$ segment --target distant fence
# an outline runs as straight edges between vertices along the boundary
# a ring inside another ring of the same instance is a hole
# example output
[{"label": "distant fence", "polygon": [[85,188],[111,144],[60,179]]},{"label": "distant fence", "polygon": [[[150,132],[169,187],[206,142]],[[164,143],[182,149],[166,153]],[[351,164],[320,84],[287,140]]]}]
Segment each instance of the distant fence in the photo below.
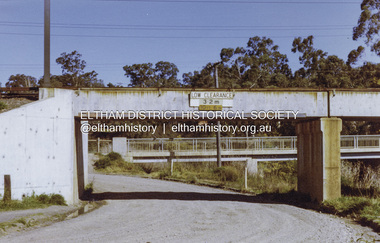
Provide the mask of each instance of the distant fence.
[{"label": "distant fence", "polygon": [[[149,138],[141,138],[127,139],[127,151],[131,153],[134,152],[149,152],[172,151],[182,152],[186,151],[191,152],[204,152],[216,150],[216,139],[213,137],[209,138],[172,138],[174,139],[164,138],[155,139]],[[284,150],[293,151],[297,149],[297,136],[285,136],[283,137],[221,137],[221,149],[225,151],[266,150]],[[341,149],[380,149],[380,135],[345,135],[341,137]],[[89,152],[92,153],[98,152],[105,154],[112,151],[112,140],[103,140],[99,138],[95,140],[89,140]]]},{"label": "distant fence", "polygon": [[94,140],[88,140],[88,152],[91,153],[96,153],[107,154],[111,152],[112,152],[112,140],[107,140],[98,138]]},{"label": "distant fence", "polygon": [[34,100],[38,100],[39,92],[39,88],[37,87],[0,87],[0,99],[3,98],[26,98]]}]

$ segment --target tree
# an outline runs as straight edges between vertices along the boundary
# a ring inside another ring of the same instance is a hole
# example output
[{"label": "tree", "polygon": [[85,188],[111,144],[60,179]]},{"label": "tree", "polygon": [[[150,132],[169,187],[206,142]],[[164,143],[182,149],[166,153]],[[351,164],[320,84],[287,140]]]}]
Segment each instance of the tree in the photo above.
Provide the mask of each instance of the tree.
[{"label": "tree", "polygon": [[309,80],[308,86],[312,86],[312,83],[316,78],[318,71],[318,67],[320,60],[326,57],[327,53],[317,49],[313,48],[313,42],[314,36],[309,36],[303,39],[301,37],[295,38],[292,44],[293,48],[290,50],[294,53],[298,52],[302,54],[299,58],[300,63],[305,67],[295,72],[295,76],[304,78]]},{"label": "tree", "polygon": [[179,85],[179,81],[177,77],[177,74],[179,71],[176,65],[172,63],[160,61],[161,62],[156,63],[154,71],[155,72],[156,80],[156,87],[178,87]]},{"label": "tree", "polygon": [[125,76],[130,78],[130,82],[129,86],[134,87],[179,87],[180,83],[177,77],[177,74],[179,71],[176,65],[172,63],[160,61],[156,63],[154,68],[152,63],[134,64],[130,66],[128,65],[124,66],[123,69],[125,72]]},{"label": "tree", "polygon": [[350,66],[352,65],[355,65],[360,57],[361,57],[364,51],[364,47],[363,46],[359,46],[356,50],[353,50],[349,53],[346,64]]},{"label": "tree", "polygon": [[4,85],[7,87],[37,87],[37,79],[31,76],[27,76],[23,74],[17,74],[15,75],[11,75],[8,80],[10,80]]},{"label": "tree", "polygon": [[270,38],[256,36],[249,39],[246,49],[242,47],[232,48],[222,48],[220,55],[221,61],[215,64],[210,63],[205,66],[201,72],[188,73],[183,76],[184,82],[192,87],[214,87],[215,79],[215,68],[218,68],[219,87],[228,88],[265,88],[273,86],[280,87],[288,87],[291,75],[291,71],[288,65],[288,60],[286,55],[282,54],[278,51],[278,46],[274,44]]},{"label": "tree", "polygon": [[369,87],[375,88],[380,86],[380,64],[375,64],[367,62],[361,66],[351,70],[351,78],[354,82],[354,87],[361,88],[371,88]]},{"label": "tree", "polygon": [[371,51],[375,52],[380,57],[380,39],[379,35],[380,27],[380,0],[363,0],[361,7],[362,12],[358,20],[358,24],[353,30],[353,40],[357,40],[360,38],[365,37],[365,43],[369,46],[371,46]]},{"label": "tree", "polygon": [[310,87],[314,86],[328,88],[354,88],[354,86],[350,74],[350,69],[345,61],[334,55],[329,55],[325,52],[319,49],[314,48],[313,43],[313,36],[309,36],[303,39],[300,37],[294,39],[292,46],[292,53],[300,52],[301,56],[299,58],[300,63],[304,66],[294,73],[294,79],[298,82],[295,84],[301,84]]},{"label": "tree", "polygon": [[62,75],[58,76],[52,76],[52,82],[59,82],[51,85],[57,87],[104,87],[103,81],[97,78],[98,74],[94,71],[89,72],[85,72],[84,70],[86,66],[86,62],[81,59],[82,55],[76,51],[69,53],[64,52],[56,59],[56,63],[61,65],[62,71]]},{"label": "tree", "polygon": [[212,63],[208,63],[201,71],[197,71],[186,73],[183,74],[183,83],[187,86],[195,88],[200,87],[204,88],[208,88],[215,87],[215,83],[214,72],[215,70]]},{"label": "tree", "polygon": [[121,83],[117,83],[115,86],[113,83],[109,82],[107,85],[107,87],[112,88],[122,88],[123,87]]}]

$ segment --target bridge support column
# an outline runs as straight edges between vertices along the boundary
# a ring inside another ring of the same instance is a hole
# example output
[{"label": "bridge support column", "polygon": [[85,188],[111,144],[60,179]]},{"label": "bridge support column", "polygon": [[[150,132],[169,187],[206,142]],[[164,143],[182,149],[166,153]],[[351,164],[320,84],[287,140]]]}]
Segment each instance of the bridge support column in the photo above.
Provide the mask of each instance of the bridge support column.
[{"label": "bridge support column", "polygon": [[338,198],[341,196],[340,168],[340,133],[342,129],[342,121],[338,118],[319,118],[321,119],[302,122],[298,123],[296,128],[297,136],[297,140],[298,180],[298,191],[300,192],[309,194],[311,198],[320,201]]}]

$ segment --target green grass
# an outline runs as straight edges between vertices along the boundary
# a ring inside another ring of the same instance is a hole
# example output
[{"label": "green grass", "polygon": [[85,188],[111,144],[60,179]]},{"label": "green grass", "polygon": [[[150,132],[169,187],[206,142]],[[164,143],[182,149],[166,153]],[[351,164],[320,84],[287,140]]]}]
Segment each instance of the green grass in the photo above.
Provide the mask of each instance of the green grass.
[{"label": "green grass", "polygon": [[342,196],[341,198],[333,200],[325,200],[320,206],[321,211],[341,216],[352,218],[357,221],[364,224],[372,227],[376,231],[380,232],[380,199],[378,198],[355,197],[349,196]]},{"label": "green grass", "polygon": [[31,196],[25,197],[21,200],[15,200],[7,201],[1,200],[0,203],[0,212],[3,211],[21,210],[47,207],[53,205],[66,205],[64,198],[60,195],[58,194],[54,194],[46,195],[48,194],[35,195],[34,192]]},{"label": "green grass", "polygon": [[335,200],[325,200],[320,206],[322,211],[346,217],[352,218],[361,223],[368,226],[371,226],[375,231],[380,232],[380,168],[367,165],[362,162],[356,162],[342,161],[341,177],[342,197]]}]

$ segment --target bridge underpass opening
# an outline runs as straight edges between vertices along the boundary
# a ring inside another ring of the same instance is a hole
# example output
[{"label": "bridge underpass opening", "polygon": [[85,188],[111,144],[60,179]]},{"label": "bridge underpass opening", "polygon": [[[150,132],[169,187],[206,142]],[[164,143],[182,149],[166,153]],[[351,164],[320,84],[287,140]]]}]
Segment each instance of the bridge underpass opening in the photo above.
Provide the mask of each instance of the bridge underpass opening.
[{"label": "bridge underpass opening", "polygon": [[[191,97],[194,92],[233,92],[233,105],[226,109],[235,112],[239,110],[246,111],[255,111],[288,110],[297,111],[297,134],[299,142],[298,147],[298,160],[300,173],[299,180],[299,190],[310,195],[319,201],[340,197],[340,142],[341,118],[379,119],[380,108],[374,105],[380,103],[380,90],[357,90],[353,91],[341,90],[240,90],[202,89],[198,90],[190,89],[145,89],[137,89],[83,89],[75,91],[74,102],[75,127],[76,133],[78,174],[79,178],[87,176],[83,166],[80,149],[80,136],[81,112],[86,110],[90,113],[95,111],[126,110],[139,111],[143,110],[170,111],[194,111],[198,109],[191,106]],[[77,182],[83,188],[84,183]]]},{"label": "bridge underpass opening", "polygon": [[[297,148],[297,157],[298,161],[297,163],[298,191],[302,193],[308,193],[313,198],[319,201],[326,199],[339,198],[341,195],[340,172],[340,135],[342,124],[341,118],[321,118],[315,120],[298,122],[296,129],[298,139]],[[75,121],[76,141],[78,168],[78,178],[84,178],[84,172],[83,159],[83,140],[81,130],[83,123],[80,117],[76,117]],[[78,184],[79,195],[82,195],[84,190],[84,180],[81,180]]]},{"label": "bridge underpass opening", "polygon": [[[130,138],[132,134],[135,136],[140,136],[144,133],[150,132],[148,137],[157,141],[161,141],[161,143],[152,145],[159,148],[160,152],[153,158],[155,164],[157,160],[172,171],[175,162],[182,160],[192,163],[193,159],[207,163],[217,164],[216,144],[215,137],[205,137],[214,141],[214,152],[209,151],[196,155],[197,156],[178,153],[175,148],[178,144],[173,136],[180,136],[188,132],[185,131],[179,131],[178,124],[179,123],[185,126],[203,126],[206,120],[172,119],[169,121],[161,119],[157,120],[152,119],[145,121],[143,125],[147,127],[153,126],[157,126],[154,131],[144,130],[137,135],[124,127],[137,123],[136,120],[130,119],[96,119],[96,117],[90,117],[90,119],[82,119],[78,116],[75,121],[77,158],[78,164],[77,169],[78,173],[78,177],[82,181],[78,182],[80,195],[83,195],[83,188],[86,183],[84,179],[85,177],[86,163],[79,163],[84,159],[83,154],[86,154],[85,147],[80,145],[88,142],[91,135],[103,133],[115,127],[121,128],[115,133],[108,133],[110,141],[112,142],[112,150],[109,150],[106,154],[110,152],[118,152],[126,161],[136,163],[144,161],[142,165],[146,164],[145,158],[149,156],[143,153],[129,157],[127,153],[128,152],[126,138]],[[223,155],[222,161],[224,165],[233,162],[240,162],[245,166],[249,163],[256,163],[257,168],[257,161],[249,159],[249,157],[234,156],[234,157]],[[91,134],[87,133],[83,134],[83,128],[86,128],[89,121],[94,127],[96,131]],[[176,130],[174,134],[169,132],[163,132],[165,125],[168,131],[170,127],[174,126]],[[201,131],[202,133],[215,136],[215,131]],[[207,123],[211,126],[217,124],[216,120],[212,120]],[[249,127],[254,125],[246,124],[240,124],[239,126]],[[120,137],[120,133],[124,133],[124,137]],[[164,144],[162,140],[168,140]],[[101,150],[98,147],[98,152]],[[145,134],[145,140],[147,135]],[[225,132],[226,130],[221,130]]]}]

